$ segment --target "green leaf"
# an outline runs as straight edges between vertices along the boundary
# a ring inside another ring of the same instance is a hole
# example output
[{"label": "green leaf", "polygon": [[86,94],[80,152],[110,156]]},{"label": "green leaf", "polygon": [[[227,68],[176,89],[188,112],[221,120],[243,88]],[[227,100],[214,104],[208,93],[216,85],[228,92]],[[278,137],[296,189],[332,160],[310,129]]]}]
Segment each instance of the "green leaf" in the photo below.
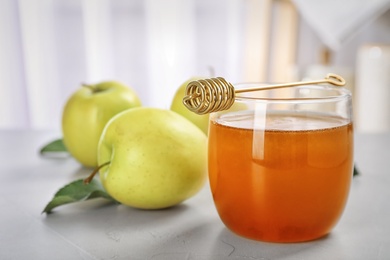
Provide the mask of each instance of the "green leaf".
[{"label": "green leaf", "polygon": [[40,154],[43,155],[50,153],[61,153],[68,152],[67,149],[64,144],[62,139],[59,139],[52,141],[44,146],[40,149]]},{"label": "green leaf", "polygon": [[62,188],[56,193],[51,201],[47,204],[42,213],[50,214],[54,208],[63,205],[92,199],[99,198],[104,198],[116,202],[104,189],[100,182],[94,179],[88,184],[84,184],[84,180],[80,179],[75,181],[68,184]]},{"label": "green leaf", "polygon": [[357,168],[355,164],[353,171],[353,177],[360,175],[360,170],[359,172]]}]

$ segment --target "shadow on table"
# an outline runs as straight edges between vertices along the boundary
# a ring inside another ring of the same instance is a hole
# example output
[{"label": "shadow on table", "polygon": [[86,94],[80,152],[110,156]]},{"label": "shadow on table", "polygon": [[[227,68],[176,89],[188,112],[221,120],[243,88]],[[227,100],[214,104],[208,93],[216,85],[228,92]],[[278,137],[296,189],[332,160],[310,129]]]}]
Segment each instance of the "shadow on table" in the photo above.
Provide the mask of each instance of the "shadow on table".
[{"label": "shadow on table", "polygon": [[[315,259],[324,247],[321,245],[325,242],[331,239],[332,235],[328,235],[322,238],[313,241],[297,243],[276,243],[264,242],[248,239],[237,235],[225,227],[219,234],[214,246],[216,248],[220,248],[223,244],[227,249],[231,248],[224,259],[257,259],[261,260],[278,259],[301,259],[300,256],[305,256],[306,258],[310,255]],[[218,251],[217,249],[213,251]]]},{"label": "shadow on table", "polygon": [[149,227],[161,223],[163,223],[169,220],[171,221],[183,214],[189,208],[184,203],[170,208],[158,210],[146,210],[138,209],[119,204],[105,199],[100,198],[64,205],[57,208],[50,214],[43,217],[43,221],[47,224],[56,227],[76,229],[79,227],[86,229],[100,230],[109,227],[117,227],[122,230],[133,229],[140,229]]},{"label": "shadow on table", "polygon": [[197,224],[193,225],[190,218],[187,216],[197,214],[193,208],[185,204],[181,204],[171,208],[162,210],[140,210],[121,205],[110,205],[100,201],[88,201],[88,202],[59,210],[43,219],[43,223],[62,237],[88,252],[102,259],[148,259],[152,256],[166,253],[167,247],[173,252],[181,246],[185,248],[195,230],[199,230],[203,227]]}]

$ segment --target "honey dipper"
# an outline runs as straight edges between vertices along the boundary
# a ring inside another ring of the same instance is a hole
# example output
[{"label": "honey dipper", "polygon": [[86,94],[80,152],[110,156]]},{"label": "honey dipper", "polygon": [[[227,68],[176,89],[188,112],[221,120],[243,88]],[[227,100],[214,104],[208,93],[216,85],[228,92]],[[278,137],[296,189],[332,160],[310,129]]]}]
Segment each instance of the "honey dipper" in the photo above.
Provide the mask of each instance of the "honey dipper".
[{"label": "honey dipper", "polygon": [[183,104],[191,111],[201,115],[229,109],[234,104],[236,93],[282,88],[293,87],[303,85],[307,85],[327,83],[337,86],[344,86],[346,82],[341,76],[332,73],[328,73],[324,79],[311,81],[304,81],[270,85],[258,88],[247,88],[236,90],[232,84],[221,77],[197,80],[191,82],[187,85],[185,95],[183,99]]}]

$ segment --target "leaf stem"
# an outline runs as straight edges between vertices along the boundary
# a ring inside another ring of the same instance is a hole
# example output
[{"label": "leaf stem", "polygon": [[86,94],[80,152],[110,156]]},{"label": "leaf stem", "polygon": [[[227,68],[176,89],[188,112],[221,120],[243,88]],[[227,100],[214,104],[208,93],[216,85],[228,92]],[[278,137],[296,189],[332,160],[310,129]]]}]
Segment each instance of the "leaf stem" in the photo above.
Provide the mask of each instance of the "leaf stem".
[{"label": "leaf stem", "polygon": [[110,164],[111,162],[109,161],[105,163],[104,163],[101,165],[97,166],[89,176],[83,180],[83,183],[87,185],[88,184],[91,182],[94,177],[99,171],[102,168]]}]

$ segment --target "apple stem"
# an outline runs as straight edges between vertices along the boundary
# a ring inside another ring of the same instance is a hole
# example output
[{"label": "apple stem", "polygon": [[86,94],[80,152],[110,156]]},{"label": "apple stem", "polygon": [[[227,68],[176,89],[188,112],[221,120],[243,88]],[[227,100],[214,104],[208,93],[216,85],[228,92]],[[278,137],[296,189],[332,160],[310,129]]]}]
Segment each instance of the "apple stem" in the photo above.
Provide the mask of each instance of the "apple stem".
[{"label": "apple stem", "polygon": [[89,89],[93,92],[97,91],[96,90],[93,86],[94,85],[85,84],[87,83],[82,83],[81,86],[84,87],[88,88]]},{"label": "apple stem", "polygon": [[111,163],[109,160],[108,162],[104,163],[101,165],[97,166],[89,176],[83,180],[84,185],[85,184],[89,184],[97,173],[98,173],[100,169],[110,164]]}]

